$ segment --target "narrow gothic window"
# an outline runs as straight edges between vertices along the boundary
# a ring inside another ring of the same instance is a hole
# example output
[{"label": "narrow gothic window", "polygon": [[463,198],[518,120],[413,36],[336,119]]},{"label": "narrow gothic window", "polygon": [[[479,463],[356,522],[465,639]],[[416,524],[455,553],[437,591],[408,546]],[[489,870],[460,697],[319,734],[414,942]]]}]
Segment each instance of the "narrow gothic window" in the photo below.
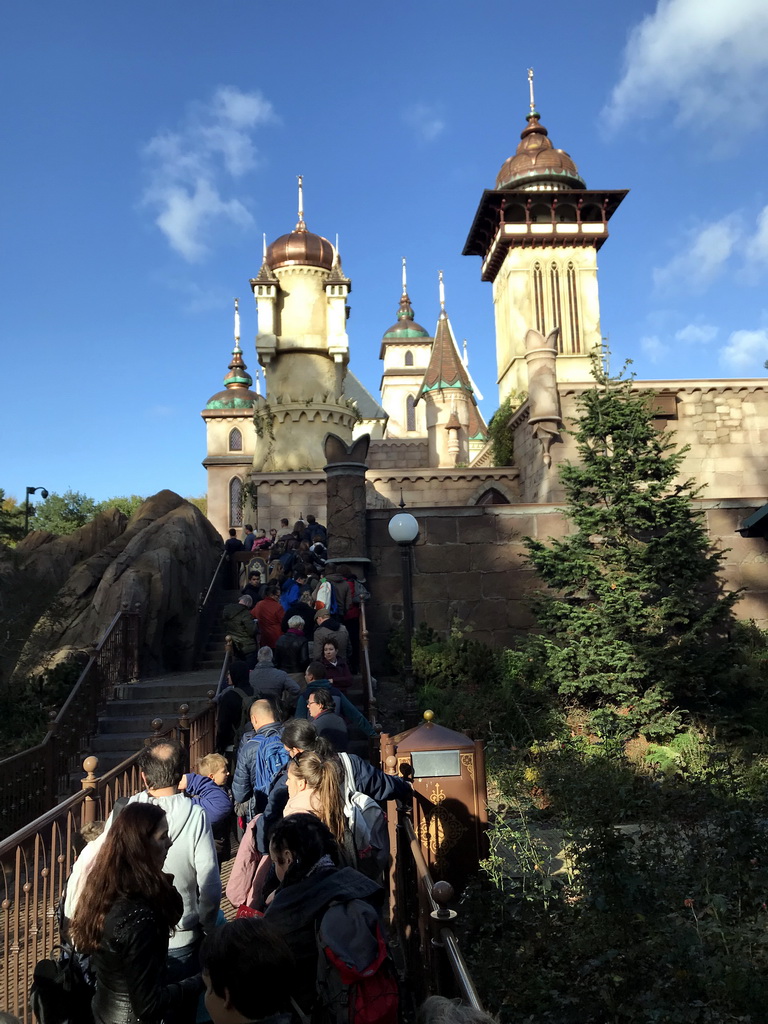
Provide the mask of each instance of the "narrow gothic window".
[{"label": "narrow gothic window", "polygon": [[559,276],[559,271],[556,263],[552,262],[550,266],[550,280],[552,315],[552,329],[559,327],[560,331],[558,337],[558,351],[563,353],[564,349],[563,326],[561,312],[561,302]]},{"label": "narrow gothic window", "polygon": [[409,395],[406,400],[406,427],[407,431],[415,431],[416,427],[415,400],[413,396]]},{"label": "narrow gothic window", "polygon": [[241,432],[238,428],[234,428],[230,431],[229,438],[229,451],[242,451],[243,447],[242,436]]},{"label": "narrow gothic window", "polygon": [[568,308],[571,342],[571,350],[575,353],[581,352],[580,326],[579,322],[578,301],[576,274],[575,268],[573,263],[569,262],[567,269],[567,284]]},{"label": "narrow gothic window", "polygon": [[409,350],[405,354],[404,366],[413,366],[414,364],[413,353]]},{"label": "narrow gothic window", "polygon": [[536,322],[536,328],[541,334],[545,334],[543,286],[541,266],[537,261],[533,267],[533,279],[534,307]]},{"label": "narrow gothic window", "polygon": [[242,504],[243,490],[242,481],[236,477],[230,481],[229,490],[230,527],[238,527],[243,525],[243,502]]},{"label": "narrow gothic window", "polygon": [[476,502],[477,505],[502,505],[510,503],[507,497],[495,488],[490,488],[484,492]]}]

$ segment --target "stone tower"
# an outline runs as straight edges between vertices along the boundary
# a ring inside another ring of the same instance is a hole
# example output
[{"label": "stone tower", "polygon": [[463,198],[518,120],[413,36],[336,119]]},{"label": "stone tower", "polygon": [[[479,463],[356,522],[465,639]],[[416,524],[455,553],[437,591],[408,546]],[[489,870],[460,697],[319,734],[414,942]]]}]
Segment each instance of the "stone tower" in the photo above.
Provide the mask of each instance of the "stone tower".
[{"label": "stone tower", "polygon": [[321,470],[326,461],[323,448],[324,436],[330,431],[350,442],[357,413],[343,393],[350,347],[346,331],[347,299],[352,285],[343,273],[337,250],[326,238],[309,232],[304,221],[302,186],[299,178],[299,216],[295,229],[265,247],[262,267],[251,283],[258,314],[257,354],[267,381],[266,404],[254,419],[258,439],[252,467],[256,473]]},{"label": "stone tower", "polygon": [[446,310],[442,271],[440,277],[440,312],[427,368],[420,387],[417,401],[423,402],[425,408],[430,466],[445,468],[468,464],[487,441],[487,427],[477,406],[474,385],[459,351]]},{"label": "stone tower", "polygon": [[263,396],[252,390],[253,380],[244,362],[240,345],[240,322],[237,299],[235,302],[234,346],[228,372],[224,378],[224,388],[210,398],[201,414],[206,424],[207,440],[207,453],[203,464],[207,471],[208,517],[223,537],[229,528],[242,526],[244,522],[245,495],[243,488],[245,478],[250,470],[255,442],[254,414],[259,414],[264,404]]},{"label": "stone tower", "polygon": [[532,74],[529,70],[530,110],[515,154],[505,161],[497,176],[495,189],[484,191],[463,253],[482,257],[481,278],[492,283],[495,315],[499,394],[500,403],[510,396],[515,400],[529,389],[524,347],[526,334],[530,328],[546,336],[558,327],[557,379],[561,382],[590,381],[591,355],[602,345],[597,274],[597,253],[608,237],[608,222],[628,191],[589,191],[568,153],[554,147],[534,105]]},{"label": "stone tower", "polygon": [[402,293],[396,323],[385,332],[382,339],[379,358],[383,361],[383,371],[381,383],[381,403],[389,415],[385,437],[394,438],[425,436],[426,430],[425,405],[417,400],[432,348],[432,338],[422,326],[414,321],[414,314],[407,291],[406,272],[406,262],[403,258],[402,283]]}]

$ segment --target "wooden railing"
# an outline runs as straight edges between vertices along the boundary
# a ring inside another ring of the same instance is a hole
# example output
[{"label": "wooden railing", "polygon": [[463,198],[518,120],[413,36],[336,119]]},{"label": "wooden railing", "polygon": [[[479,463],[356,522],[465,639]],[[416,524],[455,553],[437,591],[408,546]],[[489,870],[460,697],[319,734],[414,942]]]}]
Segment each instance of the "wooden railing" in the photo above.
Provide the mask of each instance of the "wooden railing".
[{"label": "wooden railing", "polygon": [[[31,1024],[32,1018],[28,1008],[28,995],[35,963],[50,954],[58,940],[56,909],[76,855],[79,830],[87,823],[107,819],[117,798],[140,792],[143,788],[137,764],[138,752],[99,778],[96,774],[98,759],[92,755],[84,760],[81,791],[68,798],[0,843],[0,870],[3,876],[0,891],[0,1008],[19,1016],[25,1024]],[[179,722],[166,725],[157,718],[152,723],[152,738],[172,736],[188,749],[191,764],[214,749],[215,729],[215,706],[211,700],[207,708],[189,719],[187,705],[181,705]]]},{"label": "wooden railing", "polygon": [[69,790],[70,775],[78,769],[82,753],[97,730],[99,712],[110,698],[126,684],[138,679],[139,607],[131,611],[125,609],[117,613],[93,652],[65,703],[49,723],[48,732],[41,743],[0,761],[0,836],[9,835],[57,803]]},{"label": "wooden railing", "polygon": [[219,599],[224,582],[225,574],[228,568],[226,550],[221,556],[212,575],[206,590],[201,592],[198,607],[198,619],[195,640],[195,649],[194,653],[195,665],[199,662],[201,655],[215,623],[219,610]]}]

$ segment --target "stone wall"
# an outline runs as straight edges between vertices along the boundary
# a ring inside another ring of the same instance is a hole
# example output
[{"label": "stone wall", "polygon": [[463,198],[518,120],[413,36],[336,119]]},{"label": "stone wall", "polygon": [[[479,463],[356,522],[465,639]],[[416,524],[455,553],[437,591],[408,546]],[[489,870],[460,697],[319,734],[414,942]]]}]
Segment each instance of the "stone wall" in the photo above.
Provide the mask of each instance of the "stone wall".
[{"label": "stone wall", "polygon": [[[713,500],[722,497],[752,499],[766,494],[768,478],[768,382],[753,379],[726,381],[637,381],[635,386],[641,391],[653,390],[658,397],[657,425],[671,435],[678,447],[690,446],[680,473],[680,480],[692,478],[703,488],[702,498]],[[520,468],[520,500],[534,502],[560,502],[564,497],[557,466],[564,461],[577,459],[574,437],[564,432],[551,448],[552,466],[545,467],[541,444],[532,435],[527,416],[527,406],[522,406],[512,419],[516,467]],[[561,414],[567,428],[579,415],[578,399],[585,386],[560,384]]]},{"label": "stone wall", "polygon": [[[536,574],[525,565],[524,536],[541,539],[566,537],[571,525],[555,505],[520,505],[469,507],[408,507],[420,523],[420,533],[413,550],[413,587],[416,624],[423,621],[445,634],[456,617],[472,625],[474,637],[498,646],[508,645],[535,625],[527,605],[531,594],[542,587]],[[724,566],[724,577],[729,588],[745,587],[747,591],[736,609],[740,618],[753,618],[764,628],[768,628],[768,541],[757,538],[743,539],[733,531],[764,501],[739,500],[702,503],[711,539],[729,549]],[[368,611],[372,658],[375,670],[381,671],[391,629],[402,620],[401,553],[386,530],[393,511],[370,508],[367,514],[369,554],[372,562],[368,577],[372,598]]]},{"label": "stone wall", "polygon": [[370,470],[379,470],[396,468],[409,469],[427,467],[429,463],[428,441],[426,436],[421,438],[391,439],[376,439],[371,441],[367,461]]},{"label": "stone wall", "polygon": [[327,503],[325,472],[320,471],[295,474],[281,473],[250,474],[248,481],[257,486],[257,508],[246,507],[246,521],[251,523],[256,529],[263,528],[268,532],[271,527],[279,528],[280,518],[288,518],[291,529],[298,517],[313,513],[321,523],[325,524]]},{"label": "stone wall", "polygon": [[[409,509],[415,506],[433,507],[439,502],[448,506],[470,506],[476,504],[487,490],[495,487],[511,504],[520,500],[517,483],[518,470],[514,468],[467,468],[457,469],[427,469],[412,471],[400,468],[368,471],[369,494],[368,507],[372,508],[398,504],[402,497]],[[372,498],[371,488],[376,490]]]}]

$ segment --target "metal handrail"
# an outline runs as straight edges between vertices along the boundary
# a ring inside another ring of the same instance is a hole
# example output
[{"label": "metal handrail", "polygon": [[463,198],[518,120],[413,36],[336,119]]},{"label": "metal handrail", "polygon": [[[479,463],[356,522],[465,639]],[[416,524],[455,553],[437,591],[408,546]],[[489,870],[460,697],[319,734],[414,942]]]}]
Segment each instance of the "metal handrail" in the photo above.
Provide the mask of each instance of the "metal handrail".
[{"label": "metal handrail", "polygon": [[359,606],[360,610],[359,622],[360,638],[360,669],[363,687],[364,714],[375,728],[378,724],[377,715],[378,710],[376,697],[373,690],[369,648],[369,637],[365,604],[365,598],[361,597]]},{"label": "metal handrail", "polygon": [[[451,926],[443,924],[439,929],[440,944],[445,951],[448,962],[462,998],[468,1005],[479,1011],[483,1012],[483,1006],[459,946],[458,940]],[[411,820],[404,812],[400,812],[401,824],[406,836],[416,871],[418,885],[431,909],[430,918],[440,926],[441,917],[445,914],[445,908],[434,897],[435,885],[422,851],[421,844],[414,830]]]},{"label": "metal handrail", "polygon": [[227,556],[227,550],[223,551],[219,560],[213,573],[207,590],[201,600],[199,606],[199,611],[202,612],[208,602],[217,580],[219,572]]}]

